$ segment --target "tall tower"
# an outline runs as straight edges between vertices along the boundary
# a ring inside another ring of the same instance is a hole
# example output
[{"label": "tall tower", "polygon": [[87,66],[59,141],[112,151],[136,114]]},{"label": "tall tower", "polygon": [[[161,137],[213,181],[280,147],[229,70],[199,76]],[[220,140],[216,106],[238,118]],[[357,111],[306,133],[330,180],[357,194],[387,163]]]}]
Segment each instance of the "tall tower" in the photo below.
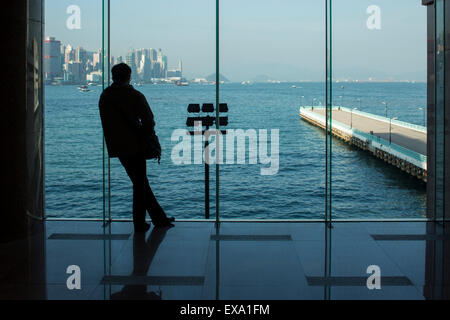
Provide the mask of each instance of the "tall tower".
[{"label": "tall tower", "polygon": [[75,56],[74,51],[71,45],[70,44],[66,46],[65,52],[64,56],[65,55],[64,61],[66,64],[74,60]]},{"label": "tall tower", "polygon": [[155,49],[151,48],[149,49],[150,53],[150,59],[152,62],[156,62],[157,58],[157,51]]},{"label": "tall tower", "polygon": [[165,79],[167,77],[168,63],[167,55],[166,57],[164,54],[163,58],[162,71],[162,75]]},{"label": "tall tower", "polygon": [[75,61],[81,63],[81,64],[85,64],[86,62],[87,54],[86,50],[85,50],[81,47],[77,47],[75,50]]},{"label": "tall tower", "polygon": [[161,48],[159,48],[157,52],[157,63],[158,61],[161,65],[163,62],[163,56]]},{"label": "tall tower", "polygon": [[93,54],[93,65],[95,70],[97,70],[101,69],[102,57],[102,51],[100,48],[98,51]]},{"label": "tall tower", "polygon": [[130,49],[127,54],[126,59],[126,64],[128,64],[132,71],[131,77],[132,79],[136,79],[137,77],[137,70],[135,58],[136,57],[135,52],[133,49]]},{"label": "tall tower", "polygon": [[52,81],[56,77],[62,77],[61,52],[61,42],[57,40],[53,37],[47,37],[44,44],[44,49],[45,53],[44,60],[44,77],[46,81]]}]

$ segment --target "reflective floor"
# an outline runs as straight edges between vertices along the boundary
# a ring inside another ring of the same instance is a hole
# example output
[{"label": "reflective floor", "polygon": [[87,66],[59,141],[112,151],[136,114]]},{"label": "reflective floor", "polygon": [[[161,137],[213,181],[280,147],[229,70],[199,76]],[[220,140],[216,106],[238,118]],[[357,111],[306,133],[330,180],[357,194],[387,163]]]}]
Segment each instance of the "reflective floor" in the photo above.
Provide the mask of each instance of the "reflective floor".
[{"label": "reflective floor", "polygon": [[[449,270],[450,244],[448,231],[435,223],[415,222],[336,222],[330,230],[322,223],[293,223],[223,222],[217,230],[211,222],[178,222],[170,229],[151,229],[145,234],[134,234],[131,222],[115,222],[105,229],[100,222],[47,221],[41,232],[28,240],[0,245],[0,298],[71,299],[305,299],[448,299],[450,295]],[[366,285],[377,286],[377,269],[380,274],[380,288],[370,289]],[[67,273],[67,268],[72,265],[79,266],[79,276],[72,270]],[[68,286],[75,285],[78,278],[81,288],[69,290]],[[27,256],[21,255],[23,248],[29,248]]]}]

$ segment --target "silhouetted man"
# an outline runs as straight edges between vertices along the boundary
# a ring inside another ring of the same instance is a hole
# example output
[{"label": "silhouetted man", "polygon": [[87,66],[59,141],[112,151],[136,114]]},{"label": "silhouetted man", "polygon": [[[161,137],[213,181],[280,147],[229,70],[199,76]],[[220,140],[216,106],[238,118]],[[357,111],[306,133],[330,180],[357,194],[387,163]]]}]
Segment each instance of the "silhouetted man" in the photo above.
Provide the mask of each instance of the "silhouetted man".
[{"label": "silhouetted man", "polygon": [[146,160],[142,153],[142,149],[140,136],[143,132],[147,136],[155,134],[154,129],[155,124],[153,114],[144,95],[130,86],[131,68],[123,62],[112,67],[113,84],[104,90],[100,98],[99,106],[104,134],[109,156],[119,158],[133,184],[133,220],[135,231],[140,232],[146,232],[151,226],[145,222],[145,214],[147,210],[155,227],[170,226],[175,218],[168,218],[156,199],[149,185],[146,172]]}]

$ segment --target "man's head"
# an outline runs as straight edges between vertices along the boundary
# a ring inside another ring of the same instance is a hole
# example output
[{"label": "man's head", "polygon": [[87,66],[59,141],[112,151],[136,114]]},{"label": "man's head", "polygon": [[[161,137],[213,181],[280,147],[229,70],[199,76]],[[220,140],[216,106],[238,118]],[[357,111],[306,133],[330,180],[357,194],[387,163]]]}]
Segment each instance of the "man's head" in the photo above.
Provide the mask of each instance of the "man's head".
[{"label": "man's head", "polygon": [[119,84],[125,84],[130,82],[132,70],[131,69],[127,64],[123,63],[119,63],[114,66],[113,67],[111,71],[112,73],[113,82]]}]

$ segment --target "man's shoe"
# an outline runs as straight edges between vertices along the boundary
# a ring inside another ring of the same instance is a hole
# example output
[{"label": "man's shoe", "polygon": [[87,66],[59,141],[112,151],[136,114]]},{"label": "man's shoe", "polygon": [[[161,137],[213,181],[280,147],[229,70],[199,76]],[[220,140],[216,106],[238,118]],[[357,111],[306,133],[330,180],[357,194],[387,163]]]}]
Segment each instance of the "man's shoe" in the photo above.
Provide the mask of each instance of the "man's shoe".
[{"label": "man's shoe", "polygon": [[167,217],[163,219],[158,221],[154,221],[153,223],[155,227],[162,227],[175,226],[171,223],[175,221],[175,218],[171,217]]},{"label": "man's shoe", "polygon": [[150,229],[150,225],[146,223],[145,223],[141,225],[135,225],[134,230],[135,228],[135,232],[145,232],[149,230]]}]

